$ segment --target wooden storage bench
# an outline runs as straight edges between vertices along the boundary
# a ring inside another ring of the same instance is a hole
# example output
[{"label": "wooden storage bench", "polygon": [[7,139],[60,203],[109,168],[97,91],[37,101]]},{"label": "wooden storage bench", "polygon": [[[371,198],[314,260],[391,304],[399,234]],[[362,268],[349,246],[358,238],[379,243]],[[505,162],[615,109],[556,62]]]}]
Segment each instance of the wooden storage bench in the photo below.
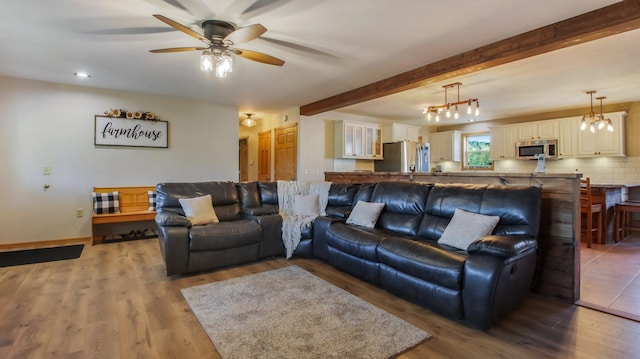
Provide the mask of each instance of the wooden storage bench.
[{"label": "wooden storage bench", "polygon": [[137,187],[94,187],[92,192],[101,193],[107,193],[117,191],[119,192],[119,201],[120,213],[98,214],[92,213],[91,230],[92,240],[92,244],[103,243],[103,237],[97,229],[103,225],[132,222],[155,221],[156,212],[149,210],[150,205],[149,200],[148,191],[155,191],[155,186],[139,186]]}]

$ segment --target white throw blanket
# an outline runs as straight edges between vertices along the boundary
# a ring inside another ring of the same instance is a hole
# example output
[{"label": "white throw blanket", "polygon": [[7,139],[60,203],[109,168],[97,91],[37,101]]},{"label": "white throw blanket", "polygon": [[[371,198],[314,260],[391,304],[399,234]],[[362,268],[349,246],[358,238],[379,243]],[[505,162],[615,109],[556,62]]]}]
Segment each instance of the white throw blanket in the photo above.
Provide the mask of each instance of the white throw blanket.
[{"label": "white throw blanket", "polygon": [[316,216],[296,216],[293,212],[293,208],[295,195],[301,195],[318,194],[320,215],[326,215],[326,208],[328,200],[328,193],[331,183],[327,182],[286,181],[277,181],[279,212],[283,219],[282,230],[282,238],[286,251],[286,258],[290,258],[300,242],[302,231],[310,226]]}]

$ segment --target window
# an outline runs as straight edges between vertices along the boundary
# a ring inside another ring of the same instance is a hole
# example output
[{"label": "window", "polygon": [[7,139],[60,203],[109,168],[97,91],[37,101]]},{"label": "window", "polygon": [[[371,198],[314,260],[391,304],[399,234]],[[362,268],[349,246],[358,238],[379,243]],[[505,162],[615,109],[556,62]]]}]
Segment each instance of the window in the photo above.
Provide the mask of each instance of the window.
[{"label": "window", "polygon": [[491,142],[489,133],[476,133],[474,134],[467,134],[463,135],[463,147],[464,157],[463,170],[493,170],[493,162],[490,158],[490,150]]}]

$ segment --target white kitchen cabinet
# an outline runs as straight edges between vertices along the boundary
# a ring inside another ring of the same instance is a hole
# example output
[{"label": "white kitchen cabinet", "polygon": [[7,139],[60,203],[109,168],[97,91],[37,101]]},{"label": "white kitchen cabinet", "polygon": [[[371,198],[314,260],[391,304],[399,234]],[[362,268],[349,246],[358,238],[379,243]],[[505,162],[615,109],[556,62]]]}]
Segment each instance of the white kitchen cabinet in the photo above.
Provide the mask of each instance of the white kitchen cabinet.
[{"label": "white kitchen cabinet", "polygon": [[580,126],[580,118],[574,117],[572,118],[564,118],[558,120],[559,131],[558,142],[558,149],[557,153],[560,158],[574,157],[577,155],[579,124]]},{"label": "white kitchen cabinet", "polygon": [[553,139],[558,138],[559,132],[558,128],[558,124],[556,120],[550,120],[548,121],[540,121],[524,123],[517,125],[517,140],[522,141],[542,139]]},{"label": "white kitchen cabinet", "polygon": [[450,161],[454,161],[458,162],[461,161],[461,131],[447,131],[445,132],[441,132],[431,133],[429,136],[429,141],[431,148],[431,162]]},{"label": "white kitchen cabinet", "polygon": [[419,137],[419,126],[408,125],[396,123],[395,124],[384,126],[384,135],[383,142],[394,142],[407,140],[417,142]]},{"label": "white kitchen cabinet", "polygon": [[516,156],[515,148],[516,136],[516,126],[501,126],[499,127],[490,128],[491,147],[490,152],[490,156],[492,160],[514,159]]},{"label": "white kitchen cabinet", "polygon": [[604,117],[612,120],[614,130],[611,132],[604,129],[596,129],[594,134],[588,129],[584,130],[578,130],[577,156],[581,157],[606,156],[625,156],[624,133],[625,128],[624,123],[626,112],[613,113],[605,114]]},{"label": "white kitchen cabinet", "polygon": [[371,157],[375,159],[382,159],[382,134],[383,132],[379,125],[369,124],[365,124],[365,157]]},{"label": "white kitchen cabinet", "polygon": [[334,158],[364,159],[382,159],[382,130],[379,125],[367,123],[350,121],[334,121]]}]

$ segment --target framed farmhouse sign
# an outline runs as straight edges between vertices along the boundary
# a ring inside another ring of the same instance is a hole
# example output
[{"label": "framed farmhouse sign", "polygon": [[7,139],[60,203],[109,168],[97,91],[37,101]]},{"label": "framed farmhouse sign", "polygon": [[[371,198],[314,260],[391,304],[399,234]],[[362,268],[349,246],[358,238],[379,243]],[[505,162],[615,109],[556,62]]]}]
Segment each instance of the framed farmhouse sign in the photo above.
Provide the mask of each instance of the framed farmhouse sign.
[{"label": "framed farmhouse sign", "polygon": [[146,147],[168,148],[168,122],[160,120],[150,120],[132,119],[101,116],[96,115],[94,129],[94,145],[117,146]]}]

